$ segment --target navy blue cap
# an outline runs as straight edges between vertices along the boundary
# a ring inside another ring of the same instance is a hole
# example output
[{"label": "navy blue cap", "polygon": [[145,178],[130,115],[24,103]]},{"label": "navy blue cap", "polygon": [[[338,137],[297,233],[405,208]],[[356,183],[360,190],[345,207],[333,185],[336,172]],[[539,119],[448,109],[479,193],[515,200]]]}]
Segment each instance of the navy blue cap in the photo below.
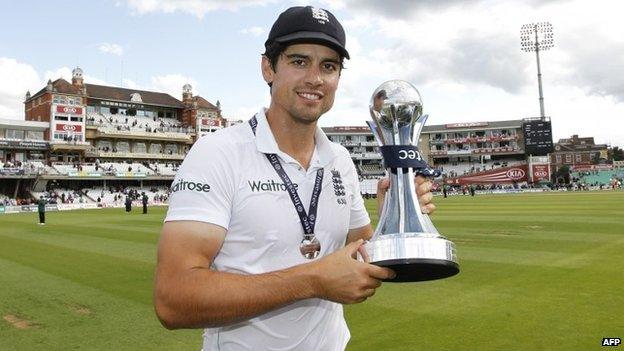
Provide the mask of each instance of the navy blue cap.
[{"label": "navy blue cap", "polygon": [[303,43],[316,43],[327,46],[335,50],[349,60],[349,55],[345,47],[346,40],[344,29],[332,13],[324,9],[308,6],[305,7],[297,6],[288,9],[282,12],[271,28],[267,41],[265,43],[265,48],[274,42],[286,44]]}]

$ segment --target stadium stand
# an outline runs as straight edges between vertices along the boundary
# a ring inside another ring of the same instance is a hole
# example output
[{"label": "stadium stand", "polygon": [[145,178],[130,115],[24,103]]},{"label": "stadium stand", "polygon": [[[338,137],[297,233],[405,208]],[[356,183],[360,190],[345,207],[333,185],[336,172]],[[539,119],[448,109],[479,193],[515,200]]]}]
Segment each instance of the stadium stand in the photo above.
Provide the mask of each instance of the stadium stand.
[{"label": "stadium stand", "polygon": [[362,194],[366,196],[367,195],[376,195],[377,193],[377,187],[378,179],[365,179],[360,182],[360,189]]},{"label": "stadium stand", "polygon": [[604,186],[611,185],[614,179],[620,179],[624,178],[624,171],[620,170],[599,170],[595,171],[573,172],[571,174],[573,181],[590,186],[598,186],[602,185]]},{"label": "stadium stand", "polygon": [[[121,205],[126,195],[138,200],[138,195],[145,191],[151,203],[161,203],[169,198],[168,188],[189,149],[199,137],[242,121],[228,121],[222,117],[220,107],[193,93],[191,85],[182,86],[182,100],[165,93],[83,83],[81,68],[72,70],[71,83],[63,79],[51,80],[40,90],[34,94],[27,92],[24,101],[25,121],[0,120],[0,206],[16,206],[33,203],[39,196],[45,196],[50,202],[70,204],[83,203],[92,205],[111,206]],[[417,146],[429,164],[443,171],[446,176],[458,176],[527,163],[523,133],[523,120],[493,122],[459,123],[425,127]],[[367,196],[376,195],[377,179],[386,173],[376,140],[368,126],[347,126],[323,128],[330,140],[344,146],[351,155],[358,173],[362,193]],[[594,174],[577,175],[585,182],[607,184],[612,177],[623,177],[608,170]]]},{"label": "stadium stand", "polygon": [[157,173],[164,176],[175,176],[179,166],[178,164],[170,163],[154,163],[151,165],[151,169],[152,169]]}]

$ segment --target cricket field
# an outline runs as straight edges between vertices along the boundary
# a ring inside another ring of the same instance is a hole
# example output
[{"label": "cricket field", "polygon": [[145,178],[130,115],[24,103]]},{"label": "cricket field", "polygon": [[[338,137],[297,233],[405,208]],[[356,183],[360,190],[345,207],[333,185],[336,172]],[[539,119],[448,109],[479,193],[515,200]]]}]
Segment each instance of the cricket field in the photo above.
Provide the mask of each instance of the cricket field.
[{"label": "cricket field", "polygon": [[[624,191],[604,191],[501,195],[460,196],[434,199],[438,211],[431,217],[440,232],[456,243],[461,269],[460,275],[440,281],[384,284],[375,295],[362,304],[345,306],[345,312],[352,336],[348,350],[603,350],[602,338],[624,337]],[[157,240],[166,208],[151,208],[146,216],[136,209],[128,215],[121,209],[88,210],[46,213],[47,225],[39,227],[36,213],[0,215],[0,350],[200,350],[201,330],[169,331],[160,326],[152,308],[152,290]],[[375,200],[367,200],[367,206],[375,223],[377,217]]]}]

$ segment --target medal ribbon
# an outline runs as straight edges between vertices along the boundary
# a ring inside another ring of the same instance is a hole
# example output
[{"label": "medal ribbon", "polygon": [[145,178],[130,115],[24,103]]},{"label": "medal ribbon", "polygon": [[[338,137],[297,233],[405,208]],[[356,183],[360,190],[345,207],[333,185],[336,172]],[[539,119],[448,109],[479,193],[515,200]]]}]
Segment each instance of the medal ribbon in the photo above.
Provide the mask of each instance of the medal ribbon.
[{"label": "medal ribbon", "polygon": [[[314,234],[314,233],[318,203],[322,189],[322,182],[324,173],[324,169],[322,168],[317,171],[309,208],[307,213],[293,183],[283,168],[277,155],[271,153],[265,155],[283,182],[299,217],[303,229],[305,234]],[[255,116],[248,121],[254,134],[256,134],[257,120]]]}]

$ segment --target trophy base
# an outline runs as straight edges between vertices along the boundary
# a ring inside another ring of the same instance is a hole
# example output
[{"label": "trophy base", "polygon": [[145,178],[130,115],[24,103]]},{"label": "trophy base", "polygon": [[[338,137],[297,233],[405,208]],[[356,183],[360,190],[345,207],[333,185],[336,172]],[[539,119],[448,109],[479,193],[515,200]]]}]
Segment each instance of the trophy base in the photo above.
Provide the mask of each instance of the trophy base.
[{"label": "trophy base", "polygon": [[420,233],[407,233],[403,234],[388,234],[382,235],[364,245],[370,259],[370,263],[380,266],[389,268],[395,271],[397,275],[394,279],[386,280],[390,282],[412,282],[434,280],[450,277],[459,273],[459,267],[455,254],[455,244],[436,234]]}]

